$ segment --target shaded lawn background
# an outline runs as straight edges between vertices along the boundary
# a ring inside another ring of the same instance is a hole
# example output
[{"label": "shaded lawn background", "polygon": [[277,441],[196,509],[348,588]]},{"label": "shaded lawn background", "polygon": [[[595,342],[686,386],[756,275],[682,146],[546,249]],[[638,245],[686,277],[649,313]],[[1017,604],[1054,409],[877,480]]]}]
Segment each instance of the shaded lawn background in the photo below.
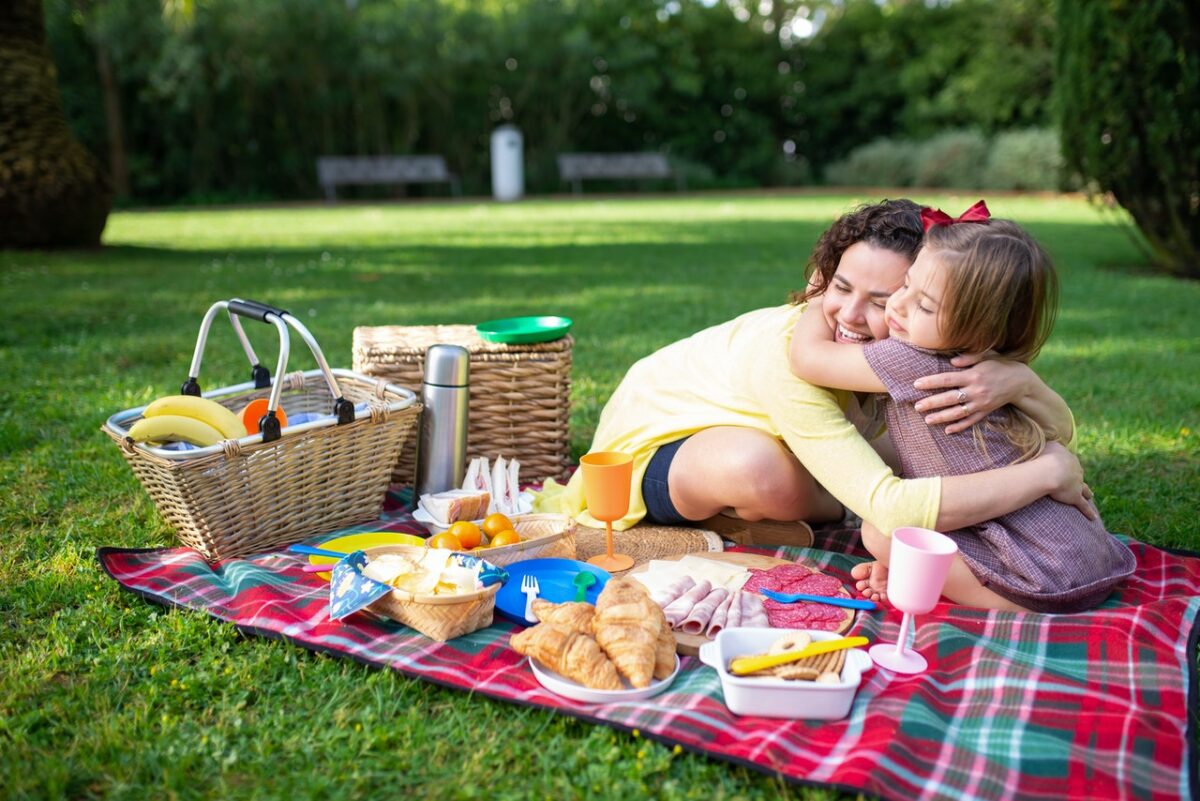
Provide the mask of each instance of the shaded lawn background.
[{"label": "shaded lawn background", "polygon": [[[166,612],[121,591],[95,567],[95,547],[168,545],[172,538],[115,448],[97,429],[109,414],[176,392],[186,373],[200,320],[211,301],[239,295],[287,307],[313,330],[333,366],[349,367],[355,325],[469,323],[510,315],[556,313],[576,320],[571,429],[574,454],[585,452],[604,401],[632,361],[669,342],[753,308],[779,303],[803,284],[802,266],[819,233],[841,212],[871,196],[761,195],[549,202],[124,212],[111,217],[102,252],[0,253],[0,293],[6,319],[0,330],[0,520],[5,544],[0,570],[0,776],[8,796],[139,797],[154,792],[177,797],[240,794],[317,797],[339,792],[465,797],[576,797],[588,793],[679,798],[839,797],[834,792],[785,786],[768,777],[559,716],[480,699],[273,642],[243,639],[234,629],[197,614]],[[1078,449],[1109,529],[1165,546],[1200,548],[1195,492],[1200,488],[1200,285],[1142,273],[1139,253],[1116,222],[1076,198],[995,198],[993,212],[1025,223],[1053,254],[1064,286],[1058,327],[1035,367],[1070,402],[1079,424]],[[210,339],[200,380],[206,390],[246,380],[249,369],[227,325],[218,322]],[[274,368],[274,332],[253,324],[247,329],[265,363]],[[954,212],[977,198],[945,195],[921,199]],[[297,344],[292,366],[307,369],[312,361]]]}]

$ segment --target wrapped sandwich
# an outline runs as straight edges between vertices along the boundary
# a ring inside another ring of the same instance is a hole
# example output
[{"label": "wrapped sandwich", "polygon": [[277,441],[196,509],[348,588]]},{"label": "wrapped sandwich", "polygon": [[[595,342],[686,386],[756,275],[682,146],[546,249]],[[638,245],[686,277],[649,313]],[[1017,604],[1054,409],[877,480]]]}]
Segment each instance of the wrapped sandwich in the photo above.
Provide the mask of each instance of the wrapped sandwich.
[{"label": "wrapped sandwich", "polygon": [[433,494],[420,495],[420,504],[430,515],[443,524],[449,524],[462,520],[476,520],[484,517],[488,514],[491,503],[490,494],[486,491],[459,489]]}]

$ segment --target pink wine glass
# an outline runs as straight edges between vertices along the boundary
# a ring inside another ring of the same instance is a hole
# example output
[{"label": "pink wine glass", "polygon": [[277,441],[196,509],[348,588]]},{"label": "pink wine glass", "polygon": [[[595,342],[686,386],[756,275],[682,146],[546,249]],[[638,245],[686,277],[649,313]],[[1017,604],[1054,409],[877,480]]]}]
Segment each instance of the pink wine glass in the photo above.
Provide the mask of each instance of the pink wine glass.
[{"label": "pink wine glass", "polygon": [[904,613],[896,645],[878,644],[870,649],[869,653],[876,664],[898,673],[911,674],[925,671],[928,666],[927,660],[918,653],[908,649],[907,642],[914,615],[927,613],[933,609],[939,599],[950,568],[958,551],[957,543],[939,532],[917,527],[903,527],[893,531],[890,553],[887,590],[887,599]]}]

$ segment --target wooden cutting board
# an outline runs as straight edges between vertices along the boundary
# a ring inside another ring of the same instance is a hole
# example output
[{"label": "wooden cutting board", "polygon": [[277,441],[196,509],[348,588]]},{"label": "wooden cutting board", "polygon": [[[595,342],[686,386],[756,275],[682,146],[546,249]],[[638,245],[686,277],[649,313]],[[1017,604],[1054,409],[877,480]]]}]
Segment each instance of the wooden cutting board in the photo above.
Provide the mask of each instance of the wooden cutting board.
[{"label": "wooden cutting board", "polygon": [[[767,569],[780,565],[793,564],[797,562],[756,554],[723,552],[707,552],[661,557],[665,561],[678,561],[687,555],[748,568]],[[697,656],[701,645],[711,640],[704,635],[696,635],[686,634],[676,630],[677,652],[681,655]],[[845,618],[841,626],[835,632],[843,633],[850,628],[854,620],[855,610],[845,609]],[[648,571],[648,563],[630,569],[628,576]],[[814,566],[801,561],[800,563],[817,572],[822,572]],[[850,594],[843,585],[841,596],[849,598]]]}]

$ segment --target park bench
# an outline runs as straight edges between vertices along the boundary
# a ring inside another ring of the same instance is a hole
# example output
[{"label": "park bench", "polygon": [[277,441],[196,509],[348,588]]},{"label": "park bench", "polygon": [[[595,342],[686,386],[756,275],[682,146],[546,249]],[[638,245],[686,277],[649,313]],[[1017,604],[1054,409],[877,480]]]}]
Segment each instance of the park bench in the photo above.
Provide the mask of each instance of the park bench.
[{"label": "park bench", "polygon": [[686,189],[685,176],[673,169],[665,155],[658,153],[564,153],[557,156],[560,180],[572,182],[574,194],[581,194],[583,179],[656,179],[675,178],[677,189],[681,191]]},{"label": "park bench", "polygon": [[448,171],[443,156],[337,156],[321,157],[317,159],[318,179],[329,202],[336,202],[336,186],[345,185],[432,183],[448,183],[454,196],[461,195],[461,186],[457,176]]}]

